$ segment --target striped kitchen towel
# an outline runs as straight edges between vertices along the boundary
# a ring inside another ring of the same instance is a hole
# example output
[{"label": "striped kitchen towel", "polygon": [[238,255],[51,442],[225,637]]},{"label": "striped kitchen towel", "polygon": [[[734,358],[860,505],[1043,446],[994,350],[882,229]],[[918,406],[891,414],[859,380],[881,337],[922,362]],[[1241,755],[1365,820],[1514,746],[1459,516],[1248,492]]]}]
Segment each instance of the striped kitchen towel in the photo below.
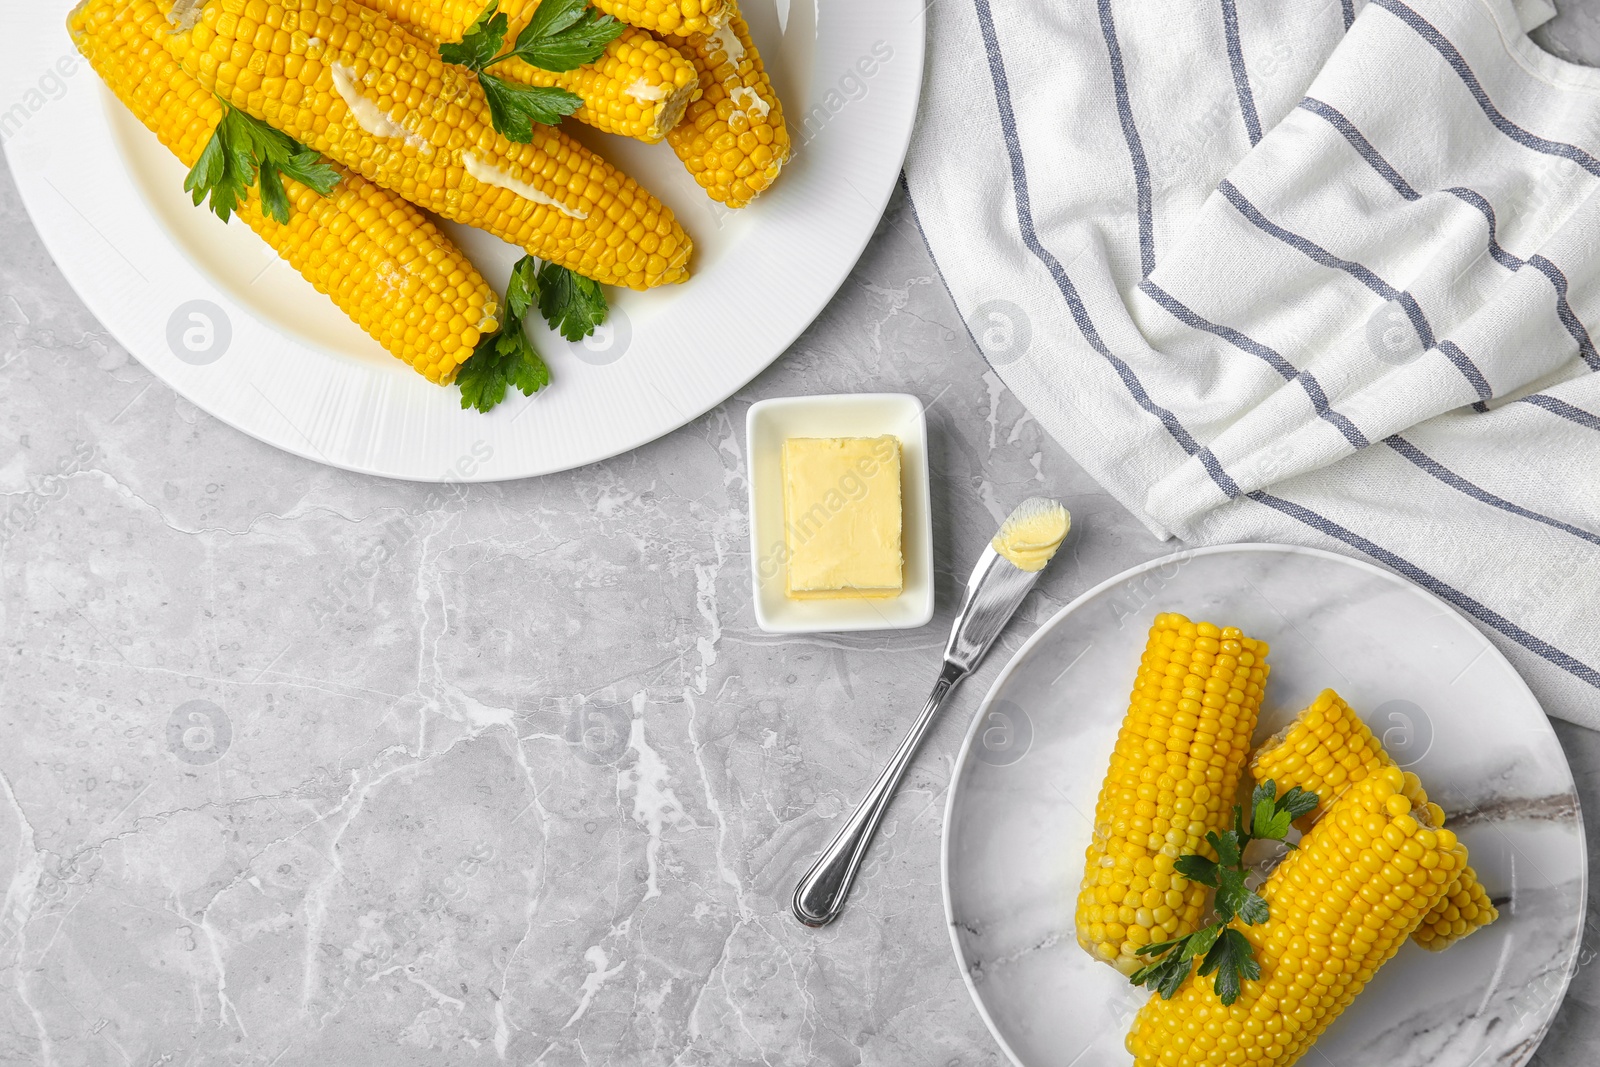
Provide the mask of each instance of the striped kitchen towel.
[{"label": "striped kitchen towel", "polygon": [[1156,533],[1205,544],[1257,539],[1329,547],[1381,563],[1429,589],[1475,620],[1520,669],[1551,714],[1600,729],[1600,356],[1590,330],[1600,325],[1600,74],[1559,60],[1532,44],[1525,30],[1555,13],[1546,0],[1079,0],[950,0],[929,7],[930,76],[906,174],[917,216],[949,290],[994,371],[1073,457]]}]

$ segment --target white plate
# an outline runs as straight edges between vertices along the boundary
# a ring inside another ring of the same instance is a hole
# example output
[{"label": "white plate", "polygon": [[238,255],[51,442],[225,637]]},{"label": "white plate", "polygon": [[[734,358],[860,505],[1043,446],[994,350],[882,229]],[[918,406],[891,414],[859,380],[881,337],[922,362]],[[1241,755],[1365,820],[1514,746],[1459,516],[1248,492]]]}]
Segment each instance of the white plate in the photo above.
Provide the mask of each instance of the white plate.
[{"label": "white plate", "polygon": [[944,899],[955,951],[978,1010],[1014,1063],[1028,1067],[1128,1064],[1123,1038],[1146,994],[1106,965],[1092,961],[1076,944],[1072,916],[1096,799],[1151,619],[1161,610],[1235,626],[1270,643],[1272,667],[1258,741],[1283,725],[1323,687],[1337,688],[1449,814],[1502,918],[1439,955],[1406,944],[1301,1062],[1342,1067],[1381,1063],[1389,1067],[1514,1067],[1530,1058],[1562,999],[1580,945],[1587,877],[1584,837],[1570,770],[1548,720],[1514,669],[1472,625],[1434,596],[1372,565],[1311,549],[1249,544],[1199,550],[1138,566],[1084,594],[1033,635],[995,682],[967,735],[949,797],[943,844]]},{"label": "white plate", "polygon": [[[761,629],[778,634],[915,628],[928,624],[935,610],[928,450],[925,411],[919,399],[907,394],[848,394],[775,398],[752,404],[746,419],[751,523],[752,577],[756,621]],[[904,587],[900,596],[886,599],[792,600],[785,595],[786,581],[781,449],[788,437],[874,437],[886,434],[897,436],[902,444],[902,538]]]},{"label": "white plate", "polygon": [[[490,481],[553,472],[605,458],[670,432],[724,400],[785,350],[841,285],[872,233],[893,188],[910,136],[921,81],[924,23],[920,0],[748,0],[742,6],[782,101],[797,152],[772,190],[743,211],[731,212],[705,198],[667,145],[648,146],[569,123],[565,127],[636,177],[675,211],[697,245],[690,282],[643,294],[614,290],[611,328],[576,346],[544,330],[535,336],[553,371],[554,385],[532,399],[517,394],[488,416],[460,410],[457,392],[432,386],[382,350],[239,223],[223,226],[182,193],[183,168],[101,86],[73,49],[64,27],[68,3],[46,2],[8,5],[0,48],[0,134],[25,204],[50,253],[92,312],[155,375],[212,415],[279,448],[346,469],[417,480]],[[519,251],[481,232],[450,228],[492,283],[502,287]]]}]

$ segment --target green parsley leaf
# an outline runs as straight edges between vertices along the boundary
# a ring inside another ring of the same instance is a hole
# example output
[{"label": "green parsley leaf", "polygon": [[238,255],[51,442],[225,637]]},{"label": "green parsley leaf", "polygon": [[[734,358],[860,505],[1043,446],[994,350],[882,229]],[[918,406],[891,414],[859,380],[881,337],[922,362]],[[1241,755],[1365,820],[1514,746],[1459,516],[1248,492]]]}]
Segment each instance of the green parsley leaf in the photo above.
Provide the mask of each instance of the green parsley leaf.
[{"label": "green parsley leaf", "polygon": [[494,129],[511,141],[522,144],[532,142],[532,124],[553,125],[582,106],[583,100],[579,96],[559,87],[523,86],[486,73],[479,73],[477,77],[487,99]]},{"label": "green parsley leaf", "polygon": [[609,44],[624,32],[626,27],[616,19],[591,10],[588,0],[541,0],[533,18],[517,37],[513,54],[534,66],[553,72],[569,71],[599,58]]},{"label": "green parsley leaf", "polygon": [[322,162],[320,156],[276,129],[224,103],[224,117],[183,184],[197,206],[209,197],[211,210],[225,221],[247,200],[250,186],[259,186],[263,213],[284,225],[289,221],[290,203],[281,177],[287,175],[326,197],[338,183],[340,175],[332,166]]},{"label": "green parsley leaf", "polygon": [[481,72],[495,61],[509,28],[508,17],[498,11],[499,0],[491,0],[458,43],[444,43],[439,46],[439,57],[448,63],[464,66],[475,72]]},{"label": "green parsley leaf", "polygon": [[1278,810],[1289,814],[1292,820],[1313,811],[1319,802],[1318,794],[1304,790],[1301,786],[1294,786],[1275,802]]},{"label": "green parsley leaf", "polygon": [[1264,803],[1270,805],[1274,804],[1277,794],[1276,782],[1272,779],[1254,786],[1249,807],[1253,811],[1257,809]]},{"label": "green parsley leaf", "polygon": [[514,387],[530,397],[550,382],[549,368],[525,333],[523,326],[524,316],[538,298],[537,260],[526,255],[514,266],[508,286],[502,328],[496,333],[480,340],[473,354],[459,368],[456,378],[462,396],[462,407],[487,412],[504,400],[509,388]]},{"label": "green parsley leaf", "polygon": [[499,332],[480,341],[474,353],[459,368],[456,378],[461,394],[463,408],[474,408],[481,412],[489,411],[504,399],[510,386],[514,386],[526,395],[532,395],[550,382],[549,369],[524,332],[520,321],[511,321],[507,321]]},{"label": "green parsley leaf", "polygon": [[1290,827],[1291,817],[1287,811],[1278,811],[1271,801],[1263,801],[1256,807],[1253,815],[1251,833],[1253,837],[1272,840],[1282,840]]},{"label": "green parsley leaf", "polygon": [[1181,952],[1182,958],[1187,960],[1197,956],[1204,956],[1210,949],[1225,928],[1225,924],[1219,921],[1201,929],[1189,937]]},{"label": "green parsley leaf", "polygon": [[593,333],[596,327],[605,322],[609,308],[600,284],[556,264],[546,263],[539,272],[539,309],[549,326],[569,341],[576,342]]},{"label": "green parsley leaf", "polygon": [[1146,985],[1164,999],[1170,999],[1175,995],[1190,972],[1191,962],[1189,958],[1180,958],[1175,952],[1158,961],[1135,971],[1130,977],[1130,982],[1135,985]]},{"label": "green parsley leaf", "polygon": [[1260,969],[1247,939],[1237,930],[1228,928],[1221,934],[1200,965],[1198,975],[1203,978],[1215,972],[1214,990],[1224,1005],[1231,1005],[1238,998],[1242,979],[1254,980],[1260,978]]},{"label": "green parsley leaf", "polygon": [[1185,943],[1192,935],[1186,935],[1181,937],[1162,942],[1148,944],[1135,950],[1135,955],[1157,955],[1170,949]]},{"label": "green parsley leaf", "polygon": [[540,281],[539,262],[533,256],[524,256],[514,266],[507,286],[506,297],[507,314],[520,321],[525,318],[529,310],[538,303],[540,292]]},{"label": "green parsley leaf", "polygon": [[253,172],[242,172],[239,167],[239,157],[227,149],[220,123],[196,163],[189,172],[184,183],[184,189],[192,194],[193,204],[198,206],[210,197],[210,209],[225,222],[246,197],[255,176]]},{"label": "green parsley leaf", "polygon": [[1269,916],[1268,906],[1263,897],[1252,891],[1247,891],[1241,904],[1237,911],[1238,916],[1246,925],[1258,925],[1265,922]]},{"label": "green parsley leaf", "polygon": [[1174,862],[1174,870],[1194,882],[1214,887],[1217,885],[1217,864],[1202,856],[1191,854],[1178,857]]},{"label": "green parsley leaf", "polygon": [[282,183],[282,176],[278,167],[269,161],[260,165],[257,184],[259,188],[263,213],[285,225],[288,220],[290,207],[287,193]]},{"label": "green parsley leaf", "polygon": [[1245,885],[1245,873],[1236,867],[1218,867],[1219,883],[1213,902],[1214,909],[1224,922],[1230,921],[1242,908],[1249,893]]},{"label": "green parsley leaf", "polygon": [[1224,867],[1238,867],[1243,845],[1242,837],[1247,836],[1234,831],[1228,831],[1219,835],[1214,831],[1209,831],[1206,837],[1218,854],[1218,863]]},{"label": "green parsley leaf", "polygon": [[589,7],[590,0],[541,0],[532,18],[519,37],[529,36],[543,38],[559,34],[576,24]]}]

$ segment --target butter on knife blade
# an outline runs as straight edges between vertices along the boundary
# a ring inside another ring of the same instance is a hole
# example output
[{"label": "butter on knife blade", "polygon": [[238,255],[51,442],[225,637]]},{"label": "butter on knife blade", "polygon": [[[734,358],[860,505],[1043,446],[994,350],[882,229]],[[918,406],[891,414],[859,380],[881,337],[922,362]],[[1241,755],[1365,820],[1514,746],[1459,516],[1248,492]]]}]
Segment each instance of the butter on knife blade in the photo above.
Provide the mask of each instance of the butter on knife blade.
[{"label": "butter on knife blade", "polygon": [[1020,569],[1027,571],[1040,571],[1051,560],[1070,529],[1071,515],[1059,502],[1047,498],[1035,497],[1026,500],[1017,506],[1004,522],[990,544],[996,551]]}]

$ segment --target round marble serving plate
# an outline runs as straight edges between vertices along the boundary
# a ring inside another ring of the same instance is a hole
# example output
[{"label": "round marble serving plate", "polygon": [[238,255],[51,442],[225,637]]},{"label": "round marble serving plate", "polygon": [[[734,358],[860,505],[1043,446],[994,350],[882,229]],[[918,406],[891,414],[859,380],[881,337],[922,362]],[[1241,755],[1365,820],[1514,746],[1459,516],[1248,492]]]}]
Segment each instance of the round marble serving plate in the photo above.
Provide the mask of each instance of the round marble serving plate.
[{"label": "round marble serving plate", "polygon": [[1338,689],[1446,810],[1502,915],[1497,923],[1437,955],[1407,943],[1302,1061],[1322,1066],[1516,1067],[1532,1056],[1562,998],[1580,946],[1587,874],[1580,812],[1568,764],[1541,708],[1509,663],[1477,630],[1444,602],[1388,572],[1329,552],[1273,545],[1238,545],[1184,552],[1134,568],[1094,588],[1060,611],[1025,644],[994,683],[965,739],[949,796],[943,842],[944,898],[954,949],[973,1000],[997,1040],[1018,1067],[1129,1064],[1123,1038],[1147,994],[1081,951],[1074,938],[1073,913],[1096,799],[1151,619],[1162,610],[1236,626],[1271,643],[1271,671],[1257,742],[1277,730],[1325,686]]},{"label": "round marble serving plate", "polygon": [[[898,178],[920,96],[925,24],[922,0],[746,0],[741,6],[785,110],[795,154],[772,189],[744,210],[731,211],[705,197],[667,144],[647,145],[568,122],[562,128],[636,178],[673,210],[696,244],[690,281],[641,293],[609,288],[613,316],[593,337],[571,345],[537,322],[529,330],[552,370],[552,384],[530,399],[516,393],[488,415],[461,410],[457,391],[432,385],[388,354],[238,221],[223,225],[183,193],[184,168],[103,87],[74,50],[65,27],[70,0],[7,5],[5,34],[0,34],[0,137],[29,214],[62,273],[102,324],[157,377],[211,415],[276,447],[344,469],[422,481],[495,481],[568,469],[626,451],[682,426],[721,402],[777,358],[815,317],[847,276],[874,230]],[[444,225],[493,285],[502,289],[521,250],[480,231]]]}]

